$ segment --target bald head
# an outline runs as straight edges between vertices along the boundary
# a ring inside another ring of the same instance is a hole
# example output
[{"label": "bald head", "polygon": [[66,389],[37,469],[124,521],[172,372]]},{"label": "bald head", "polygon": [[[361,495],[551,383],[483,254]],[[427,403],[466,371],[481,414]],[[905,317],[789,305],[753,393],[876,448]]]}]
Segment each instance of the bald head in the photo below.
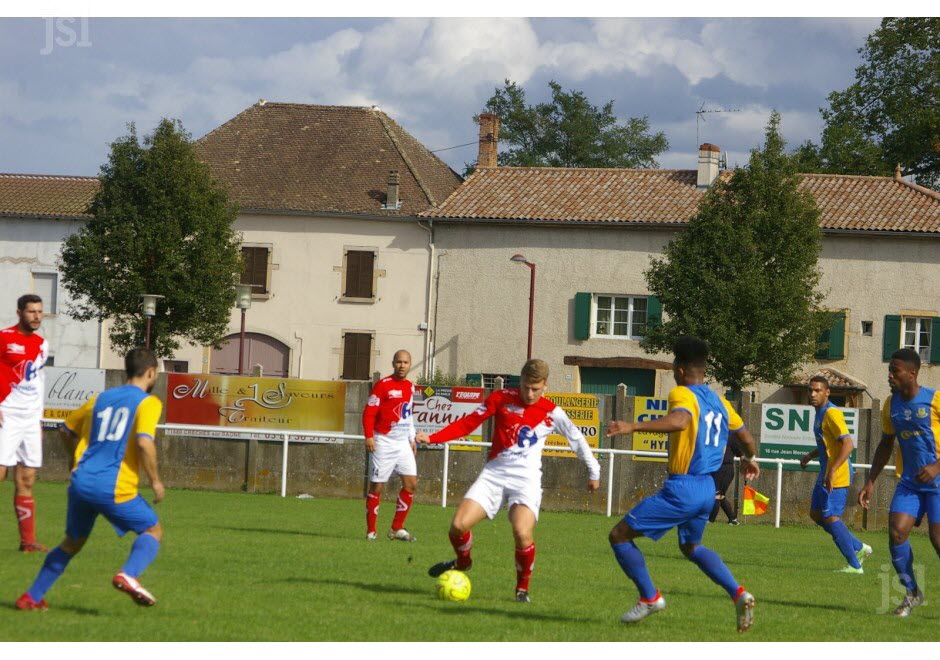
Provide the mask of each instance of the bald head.
[{"label": "bald head", "polygon": [[412,360],[411,355],[407,350],[401,349],[394,353],[392,365],[393,367],[393,377],[400,380],[406,378],[411,368],[411,364]]}]

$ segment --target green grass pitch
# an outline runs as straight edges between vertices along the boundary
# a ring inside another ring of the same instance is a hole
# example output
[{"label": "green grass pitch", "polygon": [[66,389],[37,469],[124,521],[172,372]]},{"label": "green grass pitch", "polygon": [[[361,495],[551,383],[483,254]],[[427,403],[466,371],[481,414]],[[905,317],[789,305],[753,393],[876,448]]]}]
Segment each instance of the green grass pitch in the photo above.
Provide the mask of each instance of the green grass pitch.
[{"label": "green grass pitch", "polygon": [[[465,604],[437,601],[434,580],[425,575],[428,566],[453,555],[445,534],[453,509],[416,504],[407,527],[419,538],[416,543],[390,542],[383,536],[394,512],[394,501],[386,496],[380,511],[380,540],[365,541],[363,503],[359,500],[279,498],[275,496],[171,490],[157,509],[166,530],[160,556],[141,579],[159,600],[154,608],[140,608],[110,586],[110,580],[124,562],[133,534],[119,540],[108,523],[100,518],[88,544],[47,596],[49,612],[18,612],[12,602],[30,585],[44,557],[18,553],[10,483],[0,484],[0,636],[6,641],[239,641],[608,641],[931,641],[940,635],[939,588],[933,587],[940,565],[927,537],[913,534],[912,545],[928,601],[904,621],[889,615],[900,595],[888,560],[886,532],[860,533],[875,550],[862,577],[832,573],[843,563],[828,535],[814,527],[790,527],[709,525],[704,543],[720,553],[735,575],[756,597],[755,625],[745,636],[736,634],[733,606],[723,591],[680,555],[674,530],[658,543],[639,540],[655,583],[667,598],[667,609],[634,626],[619,624],[619,616],[635,602],[636,591],[617,566],[605,538],[616,519],[593,514],[543,512],[536,533],[538,555],[531,585],[532,605],[514,603],[514,572],[511,533],[504,512],[474,529],[473,594]],[[51,546],[61,540],[66,502],[65,484],[39,483],[36,490],[39,539]]]}]

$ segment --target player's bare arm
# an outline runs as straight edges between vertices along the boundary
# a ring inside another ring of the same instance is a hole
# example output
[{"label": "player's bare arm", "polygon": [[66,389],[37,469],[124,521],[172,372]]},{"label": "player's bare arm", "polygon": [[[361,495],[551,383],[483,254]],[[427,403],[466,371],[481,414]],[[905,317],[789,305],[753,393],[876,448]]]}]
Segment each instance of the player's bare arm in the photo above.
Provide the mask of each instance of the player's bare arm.
[{"label": "player's bare arm", "polygon": [[608,426],[606,437],[611,437],[615,435],[628,434],[640,431],[649,432],[672,432],[684,430],[691,423],[692,417],[690,413],[684,410],[674,410],[661,418],[649,421],[639,422],[612,421]]},{"label": "player's bare arm", "polygon": [[59,427],[59,435],[63,443],[63,446],[67,454],[69,462],[69,470],[74,469],[74,455],[78,440],[76,436],[64,426]]},{"label": "player's bare arm", "polygon": [[365,446],[366,450],[370,453],[374,452],[376,447],[374,437],[370,436],[365,438]]},{"label": "player's bare arm", "polygon": [[918,472],[916,476],[921,483],[931,483],[940,473],[940,461],[939,461],[923,466]]},{"label": "player's bare arm", "polygon": [[416,443],[421,444],[430,444],[430,439],[429,434],[422,432],[416,434]]},{"label": "player's bare arm", "polygon": [[867,481],[859,493],[858,497],[858,501],[861,507],[868,509],[875,481],[884,467],[888,463],[893,451],[895,435],[883,434],[872,460],[872,466]]},{"label": "player's bare arm", "polygon": [[818,458],[819,453],[818,448],[806,453],[800,460],[800,465],[801,469],[805,470],[811,460]]},{"label": "player's bare arm", "polygon": [[756,443],[753,437],[747,428],[743,427],[734,432],[734,433],[743,450],[740,469],[742,474],[746,480],[750,481],[758,478],[760,474],[760,468],[758,463],[754,460],[757,449]]},{"label": "player's bare arm", "polygon": [[600,487],[600,479],[593,480],[589,479],[588,481],[587,488],[588,492],[593,492],[597,491]]},{"label": "player's bare arm", "polygon": [[158,473],[156,448],[153,439],[146,435],[138,435],[137,440],[140,464],[150,481],[154,494],[154,503],[160,503],[164,498],[166,492]]}]

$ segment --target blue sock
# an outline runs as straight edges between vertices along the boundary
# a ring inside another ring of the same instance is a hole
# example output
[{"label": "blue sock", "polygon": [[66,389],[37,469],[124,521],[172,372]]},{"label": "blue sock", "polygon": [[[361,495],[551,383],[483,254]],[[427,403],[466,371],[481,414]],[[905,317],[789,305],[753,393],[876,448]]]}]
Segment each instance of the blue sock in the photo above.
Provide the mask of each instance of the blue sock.
[{"label": "blue sock", "polygon": [[160,543],[154,536],[145,533],[138,536],[134,542],[129,557],[121,570],[129,576],[135,578],[139,577],[154,560],[159,550]]},{"label": "blue sock", "polygon": [[624,572],[634,583],[638,589],[641,597],[645,600],[651,600],[656,597],[657,592],[652,582],[646,566],[644,557],[642,553],[632,540],[620,544],[610,545],[620,566]]},{"label": "blue sock", "polygon": [[902,585],[909,591],[917,591],[917,586],[913,572],[913,553],[909,541],[903,543],[898,545],[889,545],[892,562]]},{"label": "blue sock", "polygon": [[730,571],[717,553],[703,546],[700,545],[695,547],[688,559],[694,563],[712,580],[726,590],[726,591],[733,600],[737,595],[739,588],[738,584]]},{"label": "blue sock", "polygon": [[836,520],[835,522],[823,524],[824,529],[831,535],[836,545],[850,566],[854,568],[860,568],[861,564],[855,554],[853,541],[858,542],[841,520]]},{"label": "blue sock", "polygon": [[41,569],[28,592],[31,598],[36,602],[40,601],[64,571],[72,557],[60,547],[57,547],[48,553]]},{"label": "blue sock", "polygon": [[862,549],[863,543],[853,535],[851,537],[852,542],[853,550],[856,553]]}]

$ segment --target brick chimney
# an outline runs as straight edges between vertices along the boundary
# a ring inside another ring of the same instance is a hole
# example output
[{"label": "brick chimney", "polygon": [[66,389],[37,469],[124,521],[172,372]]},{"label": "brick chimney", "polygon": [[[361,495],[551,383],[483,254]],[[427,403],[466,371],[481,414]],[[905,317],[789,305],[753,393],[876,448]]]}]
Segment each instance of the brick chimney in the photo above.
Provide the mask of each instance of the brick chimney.
[{"label": "brick chimney", "polygon": [[697,175],[697,186],[700,188],[707,188],[714,182],[718,175],[720,170],[720,150],[718,146],[708,143],[704,143],[699,148]]},{"label": "brick chimney", "polygon": [[381,208],[385,210],[399,210],[401,205],[399,194],[399,174],[397,170],[389,171],[387,185],[388,183],[388,191],[385,205]]},{"label": "brick chimney", "polygon": [[498,141],[499,121],[497,115],[490,113],[484,113],[479,116],[479,148],[477,166],[481,168],[497,168]]}]

